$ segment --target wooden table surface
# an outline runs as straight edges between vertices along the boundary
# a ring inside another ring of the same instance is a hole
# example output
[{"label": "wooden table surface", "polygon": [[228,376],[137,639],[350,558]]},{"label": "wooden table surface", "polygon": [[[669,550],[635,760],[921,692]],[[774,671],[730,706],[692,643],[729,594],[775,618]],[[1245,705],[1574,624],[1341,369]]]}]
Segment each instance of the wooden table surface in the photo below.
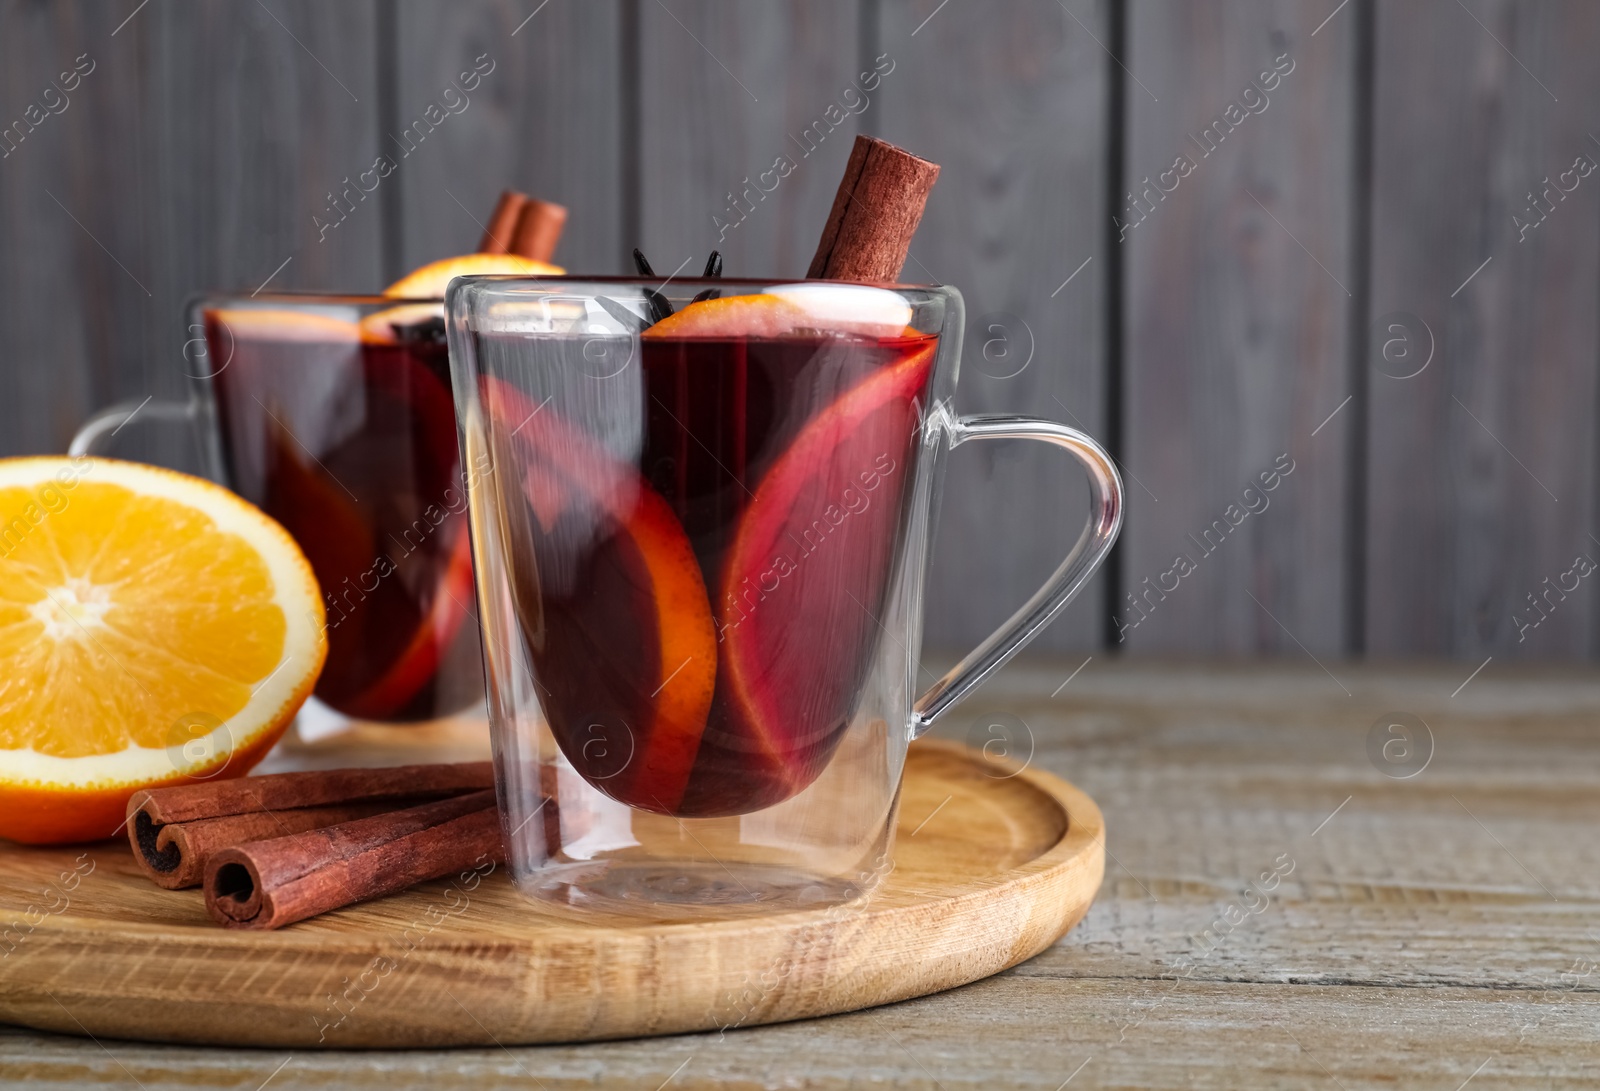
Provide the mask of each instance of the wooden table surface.
[{"label": "wooden table surface", "polygon": [[[1592,672],[1458,667],[1389,669],[1348,665],[1149,665],[1095,657],[1064,685],[1081,660],[1016,663],[941,724],[941,736],[982,740],[991,721],[1011,723],[1034,761],[1087,789],[1104,810],[1109,830],[1106,884],[1085,921],[1050,950],[1016,969],[960,990],[879,1009],[783,1026],[585,1046],[384,1053],[211,1050],[83,1040],[0,1026],[0,1086],[7,1088],[380,1088],[691,1088],[996,1087],[1399,1088],[1594,1087],[1600,1074],[1600,676]],[[1427,766],[1408,778],[1428,748],[1391,741],[1392,712],[1421,718],[1434,740]]]}]

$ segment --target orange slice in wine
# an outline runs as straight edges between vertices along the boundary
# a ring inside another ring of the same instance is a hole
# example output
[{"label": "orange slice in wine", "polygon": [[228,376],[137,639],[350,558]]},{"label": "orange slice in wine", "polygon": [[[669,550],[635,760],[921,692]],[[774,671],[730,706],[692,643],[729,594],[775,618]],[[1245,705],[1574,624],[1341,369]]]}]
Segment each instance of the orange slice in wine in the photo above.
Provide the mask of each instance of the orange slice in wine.
[{"label": "orange slice in wine", "polygon": [[511,539],[505,545],[517,566],[513,598],[544,690],[551,727],[570,762],[600,790],[634,807],[673,814],[689,781],[715,689],[718,656],[716,633],[703,576],[689,541],[669,504],[629,465],[622,462],[591,437],[505,382],[485,377],[481,397],[491,423],[496,475]]},{"label": "orange slice in wine", "polygon": [[745,337],[778,337],[798,327],[806,320],[805,311],[776,297],[756,294],[710,299],[692,303],[648,328],[642,335],[648,338]]},{"label": "orange slice in wine", "polygon": [[684,807],[698,813],[728,813],[772,805],[803,789],[821,772],[847,725],[882,633],[915,451],[920,406],[932,368],[936,338],[922,337],[878,344],[901,351],[899,358],[855,385],[811,420],[765,474],[740,522],[725,561],[717,602],[722,646],[718,701],[726,713],[722,735],[709,735]]},{"label": "orange slice in wine", "polygon": [[[294,415],[270,397],[261,403],[267,465],[264,502],[302,546],[327,597],[329,660],[316,688],[316,696],[345,715],[381,720],[412,719],[432,708],[407,708],[430,683],[468,613],[472,590],[465,512],[454,506],[444,519],[427,518],[428,500],[443,509],[459,462],[454,410],[449,384],[400,343],[405,327],[442,319],[442,303],[402,303],[368,316],[358,324],[313,311],[241,307],[209,312],[208,318],[258,350],[279,345],[285,352],[323,352],[330,369],[338,368],[351,393],[358,393],[364,426],[311,452],[290,425]],[[360,471],[371,464],[391,467],[386,475]]]},{"label": "orange slice in wine", "polygon": [[[342,318],[313,311],[266,307],[233,307],[207,310],[207,316],[221,325],[234,339],[327,344],[355,343],[361,338],[357,324]],[[223,362],[217,366],[218,371],[227,364]]]},{"label": "orange slice in wine", "polygon": [[775,286],[763,293],[723,297],[695,302],[649,327],[642,336],[649,338],[772,338],[800,332],[824,331],[873,337],[920,336],[910,325],[914,311],[898,293],[868,286],[818,282]]},{"label": "orange slice in wine", "polygon": [[338,708],[348,716],[367,719],[384,719],[408,705],[434,677],[447,651],[456,639],[470,610],[469,605],[474,595],[474,582],[469,533],[464,518],[457,521],[456,540],[428,611],[405,648],[379,679],[362,692],[341,702]]}]

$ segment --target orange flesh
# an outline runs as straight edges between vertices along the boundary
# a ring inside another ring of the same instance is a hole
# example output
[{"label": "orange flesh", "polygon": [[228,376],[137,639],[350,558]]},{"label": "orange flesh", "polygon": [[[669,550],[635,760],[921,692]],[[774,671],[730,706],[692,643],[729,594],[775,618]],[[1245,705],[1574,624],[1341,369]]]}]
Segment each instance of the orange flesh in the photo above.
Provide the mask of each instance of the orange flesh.
[{"label": "orange flesh", "polygon": [[[245,707],[252,687],[281,660],[285,630],[283,611],[273,602],[271,577],[260,557],[242,538],[213,533],[204,514],[165,498],[141,496],[121,486],[84,480],[75,487],[68,505],[25,536],[0,567],[0,659],[8,665],[0,683],[0,748],[25,747],[60,758],[104,754],[129,746],[161,747],[173,722],[196,708],[224,720]],[[0,489],[0,512],[20,511],[33,499],[25,488]]]},{"label": "orange flesh", "polygon": [[[0,836],[38,844],[108,836],[120,825],[125,799],[138,787],[204,775],[245,773],[281,734],[310,690],[326,653],[319,596],[308,564],[286,533],[257,510],[213,484],[166,471],[112,460],[0,459],[0,472],[13,475],[0,490],[0,747],[14,754],[0,760]],[[252,703],[258,690],[276,677],[283,702]],[[182,744],[204,734],[210,741],[197,758],[183,752]],[[38,480],[17,483],[14,474],[37,467]],[[68,487],[59,474],[81,470]],[[293,586],[279,586],[284,572],[293,574]]]}]

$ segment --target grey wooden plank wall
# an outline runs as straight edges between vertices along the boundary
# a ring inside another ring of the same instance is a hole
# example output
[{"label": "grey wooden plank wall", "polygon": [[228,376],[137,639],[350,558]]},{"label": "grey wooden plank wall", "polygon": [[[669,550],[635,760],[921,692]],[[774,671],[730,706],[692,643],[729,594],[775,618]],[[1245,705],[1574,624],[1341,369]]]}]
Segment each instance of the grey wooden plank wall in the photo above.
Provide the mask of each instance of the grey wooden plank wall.
[{"label": "grey wooden plank wall", "polygon": [[[882,135],[944,165],[906,275],[960,286],[970,309],[959,409],[1052,416],[1107,439],[1128,478],[1129,520],[1115,561],[1042,641],[1057,651],[1586,659],[1600,653],[1600,607],[1577,556],[1600,558],[1594,413],[1600,394],[1600,180],[1572,170],[1580,155],[1598,162],[1600,12],[1583,0],[1420,0],[1395,6],[1368,0],[1013,0],[844,0],[756,5],[706,0],[209,3],[0,0],[0,187],[0,301],[9,355],[0,366],[0,455],[60,450],[85,414],[114,400],[182,396],[185,298],[209,287],[371,290],[409,266],[471,246],[498,187],[511,183],[574,209],[559,258],[573,270],[621,272],[635,243],[665,272],[720,245],[732,273],[801,274],[855,132]],[[1043,579],[1077,532],[1085,490],[1056,454],[1019,444],[964,448],[951,461],[928,614],[928,646],[959,651],[999,622]],[[312,218],[481,56],[495,63],[479,89],[333,230],[321,232]],[[728,198],[786,154],[797,168],[747,214],[729,213]],[[129,452],[182,465],[189,455],[182,437],[133,426]],[[51,90],[75,64],[86,70],[67,92]]]},{"label": "grey wooden plank wall", "polygon": [[1220,653],[1297,652],[1296,641],[1319,655],[1343,650],[1348,575],[1343,565],[1350,417],[1311,435],[1345,395],[1352,278],[1354,12],[1310,36],[1327,11],[1313,3],[1195,4],[1182,0],[1140,0],[1130,10],[1130,65],[1139,77],[1127,94],[1130,122],[1124,204],[1128,283],[1125,313],[1126,462],[1151,493],[1132,485],[1123,596],[1115,605],[1127,643],[1142,650],[1183,651],[1205,633],[1209,649]]},{"label": "grey wooden plank wall", "polygon": [[[0,245],[0,311],[9,334],[0,381],[0,454],[62,451],[78,423],[94,408],[124,399],[183,396],[186,380],[184,303],[207,286],[253,290],[268,278],[279,289],[379,284],[380,223],[377,215],[353,216],[335,242],[319,246],[310,215],[345,174],[370,164],[378,146],[375,5],[365,1],[329,6],[303,2],[245,6],[152,4],[129,19],[136,5],[116,3],[50,4],[9,0],[0,9]],[[183,463],[193,454],[185,437],[137,435],[131,451]],[[40,123],[28,132],[29,106]]]},{"label": "grey wooden plank wall", "polygon": [[1600,164],[1600,63],[1600,7],[1590,3],[1531,4],[1470,0],[1457,4],[1378,6],[1371,310],[1415,315],[1419,343],[1433,343],[1434,361],[1413,378],[1371,377],[1367,612],[1371,652],[1448,654],[1479,662],[1492,655],[1593,657],[1600,618],[1595,589],[1573,566],[1579,554],[1600,562],[1596,528],[1597,285],[1600,281],[1600,188],[1573,170],[1579,156]]},{"label": "grey wooden plank wall", "polygon": [[[1072,0],[1071,13],[1053,0],[1029,0],[1001,5],[885,0],[873,52],[894,62],[871,131],[941,163],[941,173],[905,275],[953,284],[962,290],[968,310],[959,399],[963,412],[1017,412],[1059,420],[1104,438],[1107,418],[1107,268],[1104,250],[1111,61],[1100,46],[1111,34],[1108,3]],[[1082,526],[1088,493],[1078,473],[1060,452],[1018,443],[973,445],[953,453],[931,578],[933,588],[926,638],[930,646],[963,650],[1011,614],[1052,571]],[[1041,639],[1056,649],[1096,649],[1106,628],[1106,581],[1102,576]]]}]

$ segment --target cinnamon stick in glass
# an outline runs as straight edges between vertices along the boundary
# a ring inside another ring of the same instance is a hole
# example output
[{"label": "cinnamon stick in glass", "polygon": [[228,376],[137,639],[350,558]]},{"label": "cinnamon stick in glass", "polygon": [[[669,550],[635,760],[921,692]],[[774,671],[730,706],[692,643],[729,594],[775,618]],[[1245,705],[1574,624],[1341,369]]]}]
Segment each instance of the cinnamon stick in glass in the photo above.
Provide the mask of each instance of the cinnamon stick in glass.
[{"label": "cinnamon stick in glass", "polygon": [[529,197],[522,206],[510,244],[510,252],[535,260],[549,263],[553,257],[568,215],[567,209],[562,205]]},{"label": "cinnamon stick in glass", "polygon": [[813,278],[889,283],[898,281],[930,192],[939,174],[940,167],[879,139],[857,135],[825,227],[806,277]]},{"label": "cinnamon stick in glass", "polygon": [[490,762],[297,772],[211,781],[140,791],[129,800],[127,829],[136,861],[153,882],[172,890],[200,884],[208,857],[222,848],[321,828],[446,797],[492,788],[494,781]]},{"label": "cinnamon stick in glass", "polygon": [[480,253],[503,254],[511,251],[518,221],[524,207],[529,200],[527,196],[510,189],[503,191],[491,215],[477,249]]}]

